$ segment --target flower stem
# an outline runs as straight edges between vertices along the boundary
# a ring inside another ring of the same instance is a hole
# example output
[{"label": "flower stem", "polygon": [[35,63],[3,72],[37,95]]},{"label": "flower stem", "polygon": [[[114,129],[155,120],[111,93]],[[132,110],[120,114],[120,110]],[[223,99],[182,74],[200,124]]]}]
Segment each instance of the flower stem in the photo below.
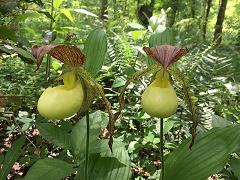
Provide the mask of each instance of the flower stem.
[{"label": "flower stem", "polygon": [[85,180],[88,180],[88,169],[89,153],[89,132],[90,128],[89,121],[89,112],[90,111],[86,110],[86,127],[87,125],[86,129],[87,127],[86,138],[86,145],[85,160]]},{"label": "flower stem", "polygon": [[164,141],[163,126],[163,118],[161,118],[160,121],[160,149],[161,163],[161,180],[164,180],[164,174],[165,176],[164,171]]}]

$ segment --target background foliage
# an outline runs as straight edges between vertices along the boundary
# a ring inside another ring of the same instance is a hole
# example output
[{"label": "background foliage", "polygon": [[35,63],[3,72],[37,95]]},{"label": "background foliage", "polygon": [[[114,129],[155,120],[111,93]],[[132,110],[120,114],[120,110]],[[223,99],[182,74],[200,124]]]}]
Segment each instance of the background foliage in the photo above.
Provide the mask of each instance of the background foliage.
[{"label": "background foliage", "polygon": [[[40,69],[36,71],[36,60],[30,55],[33,45],[45,45],[50,43],[59,44],[74,45],[86,52],[90,50],[84,48],[89,34],[97,28],[103,29],[107,39],[107,51],[104,64],[95,78],[104,87],[104,91],[112,106],[113,112],[117,111],[119,107],[118,100],[119,90],[134,73],[143,69],[147,68],[146,57],[142,50],[142,46],[153,46],[151,39],[157,37],[167,28],[171,28],[173,33],[165,36],[170,38],[171,44],[180,47],[186,47],[191,51],[176,63],[185,76],[188,87],[196,106],[199,123],[197,130],[201,134],[198,138],[213,141],[217,133],[223,140],[214,141],[215,151],[199,140],[194,147],[195,155],[207,154],[203,162],[198,161],[197,156],[184,159],[186,164],[191,164],[193,158],[204,169],[209,163],[217,161],[224,156],[220,166],[207,174],[213,178],[240,178],[239,171],[239,145],[234,140],[239,130],[240,116],[240,73],[239,69],[240,63],[240,31],[239,10],[240,2],[236,0],[228,0],[223,27],[221,44],[217,44],[214,35],[218,12],[221,5],[220,1],[211,1],[209,16],[206,18],[208,0],[192,1],[157,0],[153,1],[115,0],[111,1],[61,0],[48,1],[44,0],[22,1],[0,1],[0,104],[1,151],[0,162],[5,164],[9,152],[16,153],[10,162],[9,166],[1,166],[1,177],[8,176],[8,179],[15,179],[20,177],[31,178],[31,174],[38,165],[44,167],[48,162],[43,158],[50,157],[55,157],[53,163],[69,170],[66,174],[56,173],[57,178],[65,178],[74,179],[75,175],[72,166],[78,166],[84,158],[76,159],[70,156],[69,149],[73,151],[66,143],[80,122],[75,118],[53,123],[39,116],[36,107],[36,103],[40,95],[46,87],[55,83],[55,79],[60,75],[64,66],[58,61],[54,59],[48,61],[46,56]],[[115,139],[126,144],[117,143],[116,151],[122,152],[125,158],[123,162],[107,159],[113,163],[118,162],[116,166],[124,168],[121,164],[127,164],[126,168],[131,166],[131,179],[156,179],[159,175],[159,169],[161,162],[159,155],[159,120],[150,117],[142,111],[140,101],[142,93],[149,83],[150,76],[140,78],[129,86],[125,95],[126,105],[122,113],[121,118],[116,121]],[[179,99],[179,107],[175,115],[165,120],[164,128],[166,165],[171,164],[178,153],[184,153],[188,158],[189,131],[191,116],[187,109],[179,84],[174,83]],[[100,99],[95,98],[89,112],[101,113],[101,117],[98,122],[98,131],[93,134],[103,140],[103,148],[90,154],[90,162],[109,156],[105,140],[108,136],[106,129],[107,119],[106,108]],[[179,178],[202,179],[207,178],[190,166],[192,174],[185,176],[187,171],[179,169]],[[172,169],[176,169],[182,165],[180,161],[178,166],[166,167],[167,179],[173,179]],[[216,151],[225,151],[219,155],[213,158]],[[143,11],[146,15],[151,14],[146,22],[146,16],[140,16]],[[45,71],[50,61],[50,72]],[[203,27],[207,23],[205,38]],[[101,162],[91,169],[102,166]],[[52,133],[47,134],[48,127]],[[83,172],[80,165],[78,171]],[[39,121],[46,124],[38,124]],[[119,167],[119,173],[123,172]],[[93,53],[92,59],[96,58]]]}]

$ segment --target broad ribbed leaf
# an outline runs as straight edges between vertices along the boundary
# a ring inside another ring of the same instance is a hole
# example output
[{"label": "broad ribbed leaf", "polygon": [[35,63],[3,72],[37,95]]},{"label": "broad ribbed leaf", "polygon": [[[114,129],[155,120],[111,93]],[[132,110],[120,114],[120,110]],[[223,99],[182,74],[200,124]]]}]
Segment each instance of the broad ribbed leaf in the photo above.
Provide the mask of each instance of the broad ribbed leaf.
[{"label": "broad ribbed leaf", "polygon": [[234,125],[225,127],[218,128],[214,128],[207,132],[206,133],[198,134],[196,138],[195,143],[191,150],[187,147],[190,141],[190,137],[186,140],[167,158],[165,166],[165,180],[184,180],[188,179],[201,180],[207,179],[207,178],[215,173],[219,172],[226,164],[228,160],[230,154],[240,148],[240,125]]},{"label": "broad ribbed leaf", "polygon": [[[171,29],[167,28],[167,29],[160,33],[154,34],[150,36],[149,41],[149,47],[151,47],[163,45],[167,44],[169,45],[173,45],[173,31]],[[146,58],[146,62],[148,66],[151,66],[152,64],[156,64],[156,60],[155,62],[151,57],[147,56]]]},{"label": "broad ribbed leaf", "polygon": [[232,157],[229,162],[230,165],[234,174],[234,177],[235,175],[238,179],[239,180],[240,178],[240,159],[239,159]]},{"label": "broad ribbed leaf", "polygon": [[173,43],[173,33],[172,29],[167,28],[167,29],[160,33],[151,35],[149,39],[149,46],[152,47],[158,45],[162,45],[166,44],[173,45],[174,41]]},{"label": "broad ribbed leaf", "polygon": [[229,121],[221,117],[214,114],[212,116],[212,127],[225,127],[231,125],[233,124]]},{"label": "broad ribbed leaf", "polygon": [[107,39],[105,31],[101,29],[97,28],[92,31],[87,38],[83,51],[86,57],[86,62],[83,67],[85,70],[91,73],[94,78],[101,68],[103,64],[105,59],[105,55],[107,50]]},{"label": "broad ribbed leaf", "polygon": [[72,174],[77,170],[73,168],[74,166],[74,164],[69,164],[63,161],[56,159],[50,158],[46,158],[44,159],[38,160],[31,168],[28,172],[24,179],[25,180],[52,180],[63,179],[63,178]]},{"label": "broad ribbed leaf", "polygon": [[[88,170],[88,180],[95,180],[93,179],[102,180],[129,180],[131,177],[131,162],[125,147],[121,147],[116,149],[115,150],[114,148],[113,153],[109,150],[108,152],[99,154],[92,154],[89,159]],[[84,170],[84,166],[80,166],[79,170],[78,171],[77,176],[75,180],[81,180],[85,178]]]},{"label": "broad ribbed leaf", "polygon": [[5,157],[2,168],[0,170],[0,179],[3,180],[7,179],[7,177],[11,170],[15,162],[16,162],[20,155],[20,151],[24,143],[26,138],[25,135],[23,135],[15,142],[14,142],[10,149],[8,151]]},{"label": "broad ribbed leaf", "polygon": [[[89,154],[93,154],[105,152],[108,152],[109,150],[108,140],[106,139],[102,139],[100,140],[96,140],[91,143],[90,142]],[[112,148],[113,150],[120,147],[124,147],[125,145],[125,143],[118,141],[115,140],[113,143],[113,147]]]},{"label": "broad ribbed leaf", "polygon": [[0,39],[7,40],[5,39],[10,39],[16,42],[17,40],[15,35],[15,31],[12,31],[9,26],[5,25],[1,25],[3,26],[0,26]]},{"label": "broad ribbed leaf", "polygon": [[[71,148],[75,154],[76,155],[82,152],[84,152],[86,145],[86,136],[87,132],[86,121],[86,117],[84,117],[76,124],[72,130],[70,137],[71,139]],[[97,139],[97,138],[100,133],[102,120],[101,113],[102,112],[98,111],[90,115],[89,118],[90,131],[89,134],[89,141],[90,143]]]},{"label": "broad ribbed leaf", "polygon": [[36,126],[40,132],[43,137],[43,138],[52,143],[62,148],[69,148],[70,146],[70,141],[69,143],[70,137],[70,135],[65,131],[61,128],[53,124],[47,123],[36,123]]}]

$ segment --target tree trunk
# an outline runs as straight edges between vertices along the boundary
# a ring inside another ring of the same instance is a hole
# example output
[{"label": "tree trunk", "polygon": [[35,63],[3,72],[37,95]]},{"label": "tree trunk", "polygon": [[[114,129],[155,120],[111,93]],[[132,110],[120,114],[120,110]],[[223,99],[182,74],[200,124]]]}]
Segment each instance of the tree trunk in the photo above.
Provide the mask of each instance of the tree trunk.
[{"label": "tree trunk", "polygon": [[168,13],[168,22],[170,29],[174,24],[176,19],[178,8],[174,7],[172,7],[172,9],[171,13]]},{"label": "tree trunk", "polygon": [[108,13],[107,10],[108,0],[102,0],[101,13],[100,18],[103,20],[107,20],[108,18],[107,17]]},{"label": "tree trunk", "polygon": [[208,19],[210,12],[210,11],[212,4],[212,0],[208,0],[207,5],[206,15],[205,18],[203,26],[203,39],[206,40],[206,33],[207,27]]},{"label": "tree trunk", "polygon": [[196,4],[195,0],[190,0],[192,1],[191,4],[191,17],[194,18],[195,18],[195,12]]},{"label": "tree trunk", "polygon": [[138,9],[136,13],[139,20],[142,24],[144,26],[147,28],[149,24],[148,19],[152,16],[155,2],[155,0],[151,0],[151,2],[149,3],[145,0],[138,0]]},{"label": "tree trunk", "polygon": [[222,38],[221,34],[222,34],[223,23],[225,16],[226,7],[227,3],[227,0],[222,0],[221,3],[221,5],[219,9],[217,20],[215,28],[214,37],[214,42],[215,40],[217,45],[221,44]]}]

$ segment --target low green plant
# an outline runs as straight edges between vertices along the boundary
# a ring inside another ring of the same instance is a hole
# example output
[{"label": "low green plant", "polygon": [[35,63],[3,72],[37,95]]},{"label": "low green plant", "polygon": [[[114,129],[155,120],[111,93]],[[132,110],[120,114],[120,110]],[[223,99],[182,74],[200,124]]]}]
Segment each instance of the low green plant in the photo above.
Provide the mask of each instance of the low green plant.
[{"label": "low green plant", "polygon": [[[127,152],[124,149],[125,144],[119,141],[113,139],[113,115],[110,110],[110,105],[103,92],[102,87],[95,82],[91,76],[95,76],[100,69],[104,60],[104,55],[106,51],[104,44],[106,37],[104,33],[100,28],[90,33],[85,46],[86,63],[83,70],[81,66],[85,63],[85,57],[80,50],[72,46],[57,46],[53,45],[33,48],[33,54],[38,60],[38,66],[41,65],[44,54],[48,54],[58,59],[67,65],[63,75],[64,86],[61,86],[63,91],[70,92],[77,78],[81,83],[83,91],[81,95],[84,99],[83,100],[78,108],[80,112],[86,111],[86,117],[79,121],[72,127],[66,131],[64,122],[61,126],[48,123],[43,119],[45,123],[36,121],[36,126],[39,130],[41,134],[45,139],[63,149],[63,152],[70,152],[64,156],[70,156],[62,160],[52,159],[42,159],[37,161],[31,168],[24,179],[41,178],[62,178],[70,175],[76,171],[78,172],[74,179],[95,179],[96,177],[106,179],[112,179],[112,177],[122,177],[125,179],[129,179],[131,175],[130,164],[130,159]],[[55,106],[66,108],[71,107],[72,103],[63,105],[61,104],[49,104],[48,109],[44,108],[44,103],[48,101],[44,96],[44,100],[39,102],[39,110],[41,109],[40,114],[53,120],[66,118],[71,115],[59,111],[59,109]],[[107,107],[109,116],[109,121],[107,126],[102,127],[102,120],[103,114],[100,112],[96,112],[90,115],[88,109],[91,102],[96,93],[101,96]],[[110,140],[98,139],[98,136],[102,128],[107,128],[110,136]],[[47,164],[53,169],[47,174],[44,170]],[[89,47],[96,47],[96,45],[101,43],[98,49],[92,49]],[[96,159],[100,159],[102,159],[96,166]],[[61,166],[57,169],[53,168],[57,165]],[[115,172],[112,168],[112,164],[115,168]],[[59,117],[59,113],[64,116]],[[94,173],[90,173],[91,169]],[[52,115],[49,110],[49,109],[51,109]],[[102,34],[102,36],[97,35]]]}]

